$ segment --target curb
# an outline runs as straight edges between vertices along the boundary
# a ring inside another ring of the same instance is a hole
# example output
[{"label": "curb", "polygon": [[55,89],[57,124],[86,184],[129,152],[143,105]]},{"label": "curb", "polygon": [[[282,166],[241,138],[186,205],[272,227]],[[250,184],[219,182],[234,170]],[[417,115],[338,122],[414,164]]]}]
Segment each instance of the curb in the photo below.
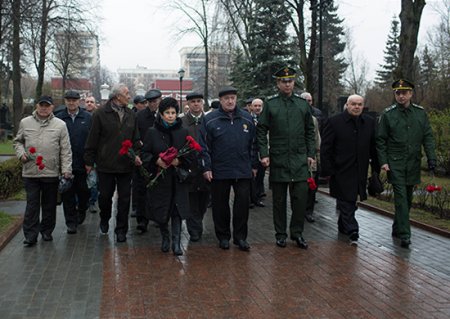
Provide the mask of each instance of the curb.
[{"label": "curb", "polygon": [[[413,219],[410,219],[410,224],[421,229],[440,235],[447,238],[450,238],[450,231],[445,230],[419,222]],[[358,206],[374,212],[388,217],[393,219],[394,215],[395,214],[391,212],[359,201],[357,203]],[[328,191],[322,189],[318,189],[317,191],[322,194],[330,196]]]},{"label": "curb", "polygon": [[17,217],[12,225],[6,230],[4,234],[0,235],[0,251],[4,248],[19,231],[21,228],[23,221],[23,216],[19,217]]}]

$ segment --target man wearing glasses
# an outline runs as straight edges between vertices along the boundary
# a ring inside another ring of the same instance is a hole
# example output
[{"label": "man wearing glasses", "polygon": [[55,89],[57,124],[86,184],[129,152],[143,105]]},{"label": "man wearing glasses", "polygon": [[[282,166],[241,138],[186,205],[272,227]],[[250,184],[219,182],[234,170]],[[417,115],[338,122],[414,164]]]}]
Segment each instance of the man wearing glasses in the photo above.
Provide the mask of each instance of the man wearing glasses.
[{"label": "man wearing glasses", "polygon": [[433,172],[436,165],[435,142],[426,112],[422,106],[411,103],[414,86],[410,81],[401,79],[394,82],[392,86],[395,96],[396,103],[385,109],[380,118],[376,142],[379,161],[382,169],[387,172],[388,180],[393,186],[395,206],[395,215],[392,230],[392,236],[401,240],[401,247],[408,248],[411,243],[410,239],[411,233],[409,219],[409,211],[411,206],[414,186],[420,183],[420,177],[422,153],[421,149],[424,148],[428,161],[428,169]]}]

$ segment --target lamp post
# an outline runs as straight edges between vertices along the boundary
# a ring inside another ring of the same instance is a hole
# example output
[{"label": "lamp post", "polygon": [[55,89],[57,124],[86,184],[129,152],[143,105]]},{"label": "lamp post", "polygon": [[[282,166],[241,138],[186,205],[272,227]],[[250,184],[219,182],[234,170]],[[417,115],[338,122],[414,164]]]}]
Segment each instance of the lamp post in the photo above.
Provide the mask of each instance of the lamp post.
[{"label": "lamp post", "polygon": [[180,113],[183,108],[182,103],[183,99],[182,98],[182,84],[183,78],[185,74],[185,70],[182,68],[180,68],[178,72],[179,76],[180,84]]},{"label": "lamp post", "polygon": [[328,110],[324,110],[323,101],[323,29],[322,31],[323,12],[330,3],[329,0],[319,0],[319,3],[315,7],[319,9],[319,40],[318,73],[318,106],[327,116]]},{"label": "lamp post", "polygon": [[103,103],[109,99],[110,89],[109,85],[105,83],[104,84],[100,86],[100,89],[101,99]]}]

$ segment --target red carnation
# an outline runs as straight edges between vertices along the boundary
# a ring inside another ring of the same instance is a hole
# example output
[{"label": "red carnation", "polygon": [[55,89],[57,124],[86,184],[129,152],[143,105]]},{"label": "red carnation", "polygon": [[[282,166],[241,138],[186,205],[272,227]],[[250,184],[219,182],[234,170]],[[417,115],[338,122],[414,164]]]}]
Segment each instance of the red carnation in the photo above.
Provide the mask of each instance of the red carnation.
[{"label": "red carnation", "polygon": [[122,142],[122,147],[128,149],[132,147],[133,146],[133,142],[132,144],[131,140],[127,139]]},{"label": "red carnation", "polygon": [[202,150],[201,146],[197,143],[193,137],[188,135],[187,137],[186,135],[186,139],[188,143],[189,147],[190,148],[196,151],[200,152]]},{"label": "red carnation", "polygon": [[41,163],[38,165],[38,169],[41,170],[43,170],[45,168],[45,164]]},{"label": "red carnation", "polygon": [[427,192],[431,193],[435,191],[436,190],[434,185],[427,185],[426,190]]},{"label": "red carnation", "polygon": [[439,192],[442,191],[442,186],[435,186],[435,191]]},{"label": "red carnation", "polygon": [[126,147],[121,147],[123,148],[120,148],[119,153],[119,155],[126,155],[128,153],[128,149],[124,148]]},{"label": "red carnation", "polygon": [[36,152],[36,148],[34,147],[30,147],[29,150],[30,155],[31,154],[35,154]]},{"label": "red carnation", "polygon": [[171,147],[166,150],[166,151],[159,154],[159,156],[164,163],[168,166],[170,166],[173,160],[177,157],[178,153],[178,151],[175,147]]},{"label": "red carnation", "polygon": [[316,183],[315,182],[314,178],[311,177],[307,179],[307,181],[308,185],[311,190],[315,190],[317,187]]},{"label": "red carnation", "polygon": [[43,163],[43,156],[40,155],[36,157],[36,165],[39,165]]}]

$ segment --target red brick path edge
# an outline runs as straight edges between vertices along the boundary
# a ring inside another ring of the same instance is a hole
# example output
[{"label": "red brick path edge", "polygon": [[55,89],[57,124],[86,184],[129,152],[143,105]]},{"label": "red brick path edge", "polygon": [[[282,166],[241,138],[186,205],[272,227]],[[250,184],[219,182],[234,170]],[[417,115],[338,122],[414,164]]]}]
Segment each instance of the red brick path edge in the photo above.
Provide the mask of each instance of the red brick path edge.
[{"label": "red brick path edge", "polygon": [[21,228],[23,221],[23,216],[19,216],[21,217],[14,217],[14,221],[5,232],[1,235],[0,236],[0,251],[4,248],[13,237],[18,233]]},{"label": "red brick path edge", "polygon": [[[446,230],[442,229],[426,224],[420,222],[413,219],[410,219],[410,224],[419,228],[445,237],[450,238],[450,232]],[[361,202],[358,202],[358,206],[385,216],[392,218],[394,217],[394,213],[374,206],[372,205]],[[323,189],[321,189],[317,190],[322,194],[330,196],[328,191]]]}]

